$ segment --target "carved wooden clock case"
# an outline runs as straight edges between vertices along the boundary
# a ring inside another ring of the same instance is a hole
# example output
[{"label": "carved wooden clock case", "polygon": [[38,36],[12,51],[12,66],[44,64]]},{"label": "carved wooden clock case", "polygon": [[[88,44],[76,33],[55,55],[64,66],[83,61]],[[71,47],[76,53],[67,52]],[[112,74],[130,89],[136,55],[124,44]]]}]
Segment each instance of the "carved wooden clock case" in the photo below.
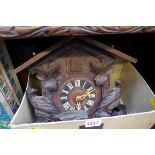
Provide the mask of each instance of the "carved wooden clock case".
[{"label": "carved wooden clock case", "polygon": [[59,112],[64,112],[70,110],[74,110],[79,109],[87,111],[89,116],[93,115],[97,108],[102,98],[102,87],[96,83],[95,78],[98,75],[105,72],[106,68],[111,65],[114,61],[114,59],[111,55],[103,54],[103,50],[97,49],[90,45],[74,39],[69,42],[58,49],[41,63],[37,65],[43,71],[45,71],[51,74],[46,80],[49,80],[54,78],[57,82],[57,89],[51,92],[51,101],[58,111]]}]

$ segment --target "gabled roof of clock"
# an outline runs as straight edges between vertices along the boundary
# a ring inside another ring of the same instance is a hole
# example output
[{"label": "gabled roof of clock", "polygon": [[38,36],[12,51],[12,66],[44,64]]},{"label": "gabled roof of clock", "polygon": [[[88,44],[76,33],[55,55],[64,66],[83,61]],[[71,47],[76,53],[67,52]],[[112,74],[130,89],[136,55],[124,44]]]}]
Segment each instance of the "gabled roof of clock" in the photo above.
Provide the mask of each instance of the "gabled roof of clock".
[{"label": "gabled roof of clock", "polygon": [[110,54],[118,57],[123,59],[127,61],[129,61],[133,63],[137,63],[137,59],[134,58],[114,48],[100,42],[88,37],[66,37],[66,38],[57,43],[53,45],[47,49],[34,56],[30,59],[18,67],[14,70],[15,72],[16,73],[17,73],[32,65],[32,64],[37,62],[39,60],[50,54],[67,43],[68,43],[74,39],[81,41],[84,43],[89,44],[92,46],[96,47],[104,51],[105,53],[105,51]]}]

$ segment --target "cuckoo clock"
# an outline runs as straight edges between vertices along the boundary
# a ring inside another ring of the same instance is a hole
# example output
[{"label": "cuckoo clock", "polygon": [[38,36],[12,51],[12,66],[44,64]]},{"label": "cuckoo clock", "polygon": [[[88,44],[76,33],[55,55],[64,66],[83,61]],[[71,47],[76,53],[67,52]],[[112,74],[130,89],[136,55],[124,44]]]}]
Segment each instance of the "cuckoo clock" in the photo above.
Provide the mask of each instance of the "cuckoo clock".
[{"label": "cuckoo clock", "polygon": [[119,99],[120,88],[108,92],[109,89],[110,73],[112,67],[116,62],[121,57],[128,60],[135,61],[132,57],[126,55],[110,47],[100,43],[88,38],[83,40],[84,39],[74,39],[69,40],[60,47],[56,46],[52,47],[53,52],[46,57],[36,65],[30,69],[31,76],[35,76],[40,81],[41,87],[42,96],[37,96],[34,94],[36,90],[32,89],[28,94],[29,98],[35,109],[36,116],[44,115],[45,117],[49,116],[47,121],[51,120],[54,115],[65,112],[77,110],[81,110],[87,112],[90,118],[91,117],[103,114],[101,109],[101,113],[96,112],[98,108],[111,110],[119,104]]},{"label": "cuckoo clock", "polygon": [[[71,110],[82,110],[87,111],[89,116],[93,115],[97,108],[99,103],[102,98],[102,85],[98,83],[105,81],[108,81],[109,79],[96,78],[98,74],[106,73],[106,69],[110,68],[114,62],[114,58],[110,55],[105,54],[103,55],[99,49],[91,47],[90,45],[84,44],[77,40],[73,40],[56,50],[52,55],[48,57],[48,60],[46,60],[38,66],[32,68],[30,73],[35,73],[37,78],[41,80],[42,92],[43,96],[47,96],[57,110],[59,112],[63,112]],[[50,83],[52,79],[55,79],[57,88],[50,92],[48,90],[49,88],[45,85],[52,85]],[[104,88],[108,89],[108,84]]]}]

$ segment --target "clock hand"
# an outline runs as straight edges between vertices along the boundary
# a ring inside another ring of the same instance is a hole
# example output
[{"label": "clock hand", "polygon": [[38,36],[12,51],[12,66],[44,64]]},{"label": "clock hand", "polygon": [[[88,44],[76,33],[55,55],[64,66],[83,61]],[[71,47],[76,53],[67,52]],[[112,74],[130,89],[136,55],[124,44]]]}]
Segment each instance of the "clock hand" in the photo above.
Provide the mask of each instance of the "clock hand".
[{"label": "clock hand", "polygon": [[86,97],[91,95],[91,91],[92,92],[96,89],[93,89],[93,90],[85,92],[83,95],[79,96],[77,96],[77,99],[80,100],[84,100]]},{"label": "clock hand", "polygon": [[92,92],[96,89],[93,89],[93,90],[85,92],[83,95],[79,96],[76,97],[76,101],[77,107],[76,105],[77,110],[80,110],[81,109],[80,102],[81,101],[85,99],[86,97],[91,95],[91,91]]},{"label": "clock hand", "polygon": [[76,101],[77,107],[76,105],[77,110],[80,110],[81,108],[78,96],[76,97]]}]

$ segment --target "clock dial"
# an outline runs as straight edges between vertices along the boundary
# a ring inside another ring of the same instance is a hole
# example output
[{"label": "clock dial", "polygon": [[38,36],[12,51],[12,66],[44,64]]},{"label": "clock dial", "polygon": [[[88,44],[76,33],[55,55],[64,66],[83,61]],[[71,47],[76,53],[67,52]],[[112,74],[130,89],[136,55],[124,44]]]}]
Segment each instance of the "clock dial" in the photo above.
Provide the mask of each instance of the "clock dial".
[{"label": "clock dial", "polygon": [[79,102],[79,109],[83,110],[88,111],[94,106],[96,99],[96,90],[92,83],[87,81],[88,80],[74,79],[76,80],[72,80],[66,83],[62,89],[60,95],[60,100],[62,107],[66,110],[64,111],[70,110],[74,110],[78,109],[77,105]]}]

